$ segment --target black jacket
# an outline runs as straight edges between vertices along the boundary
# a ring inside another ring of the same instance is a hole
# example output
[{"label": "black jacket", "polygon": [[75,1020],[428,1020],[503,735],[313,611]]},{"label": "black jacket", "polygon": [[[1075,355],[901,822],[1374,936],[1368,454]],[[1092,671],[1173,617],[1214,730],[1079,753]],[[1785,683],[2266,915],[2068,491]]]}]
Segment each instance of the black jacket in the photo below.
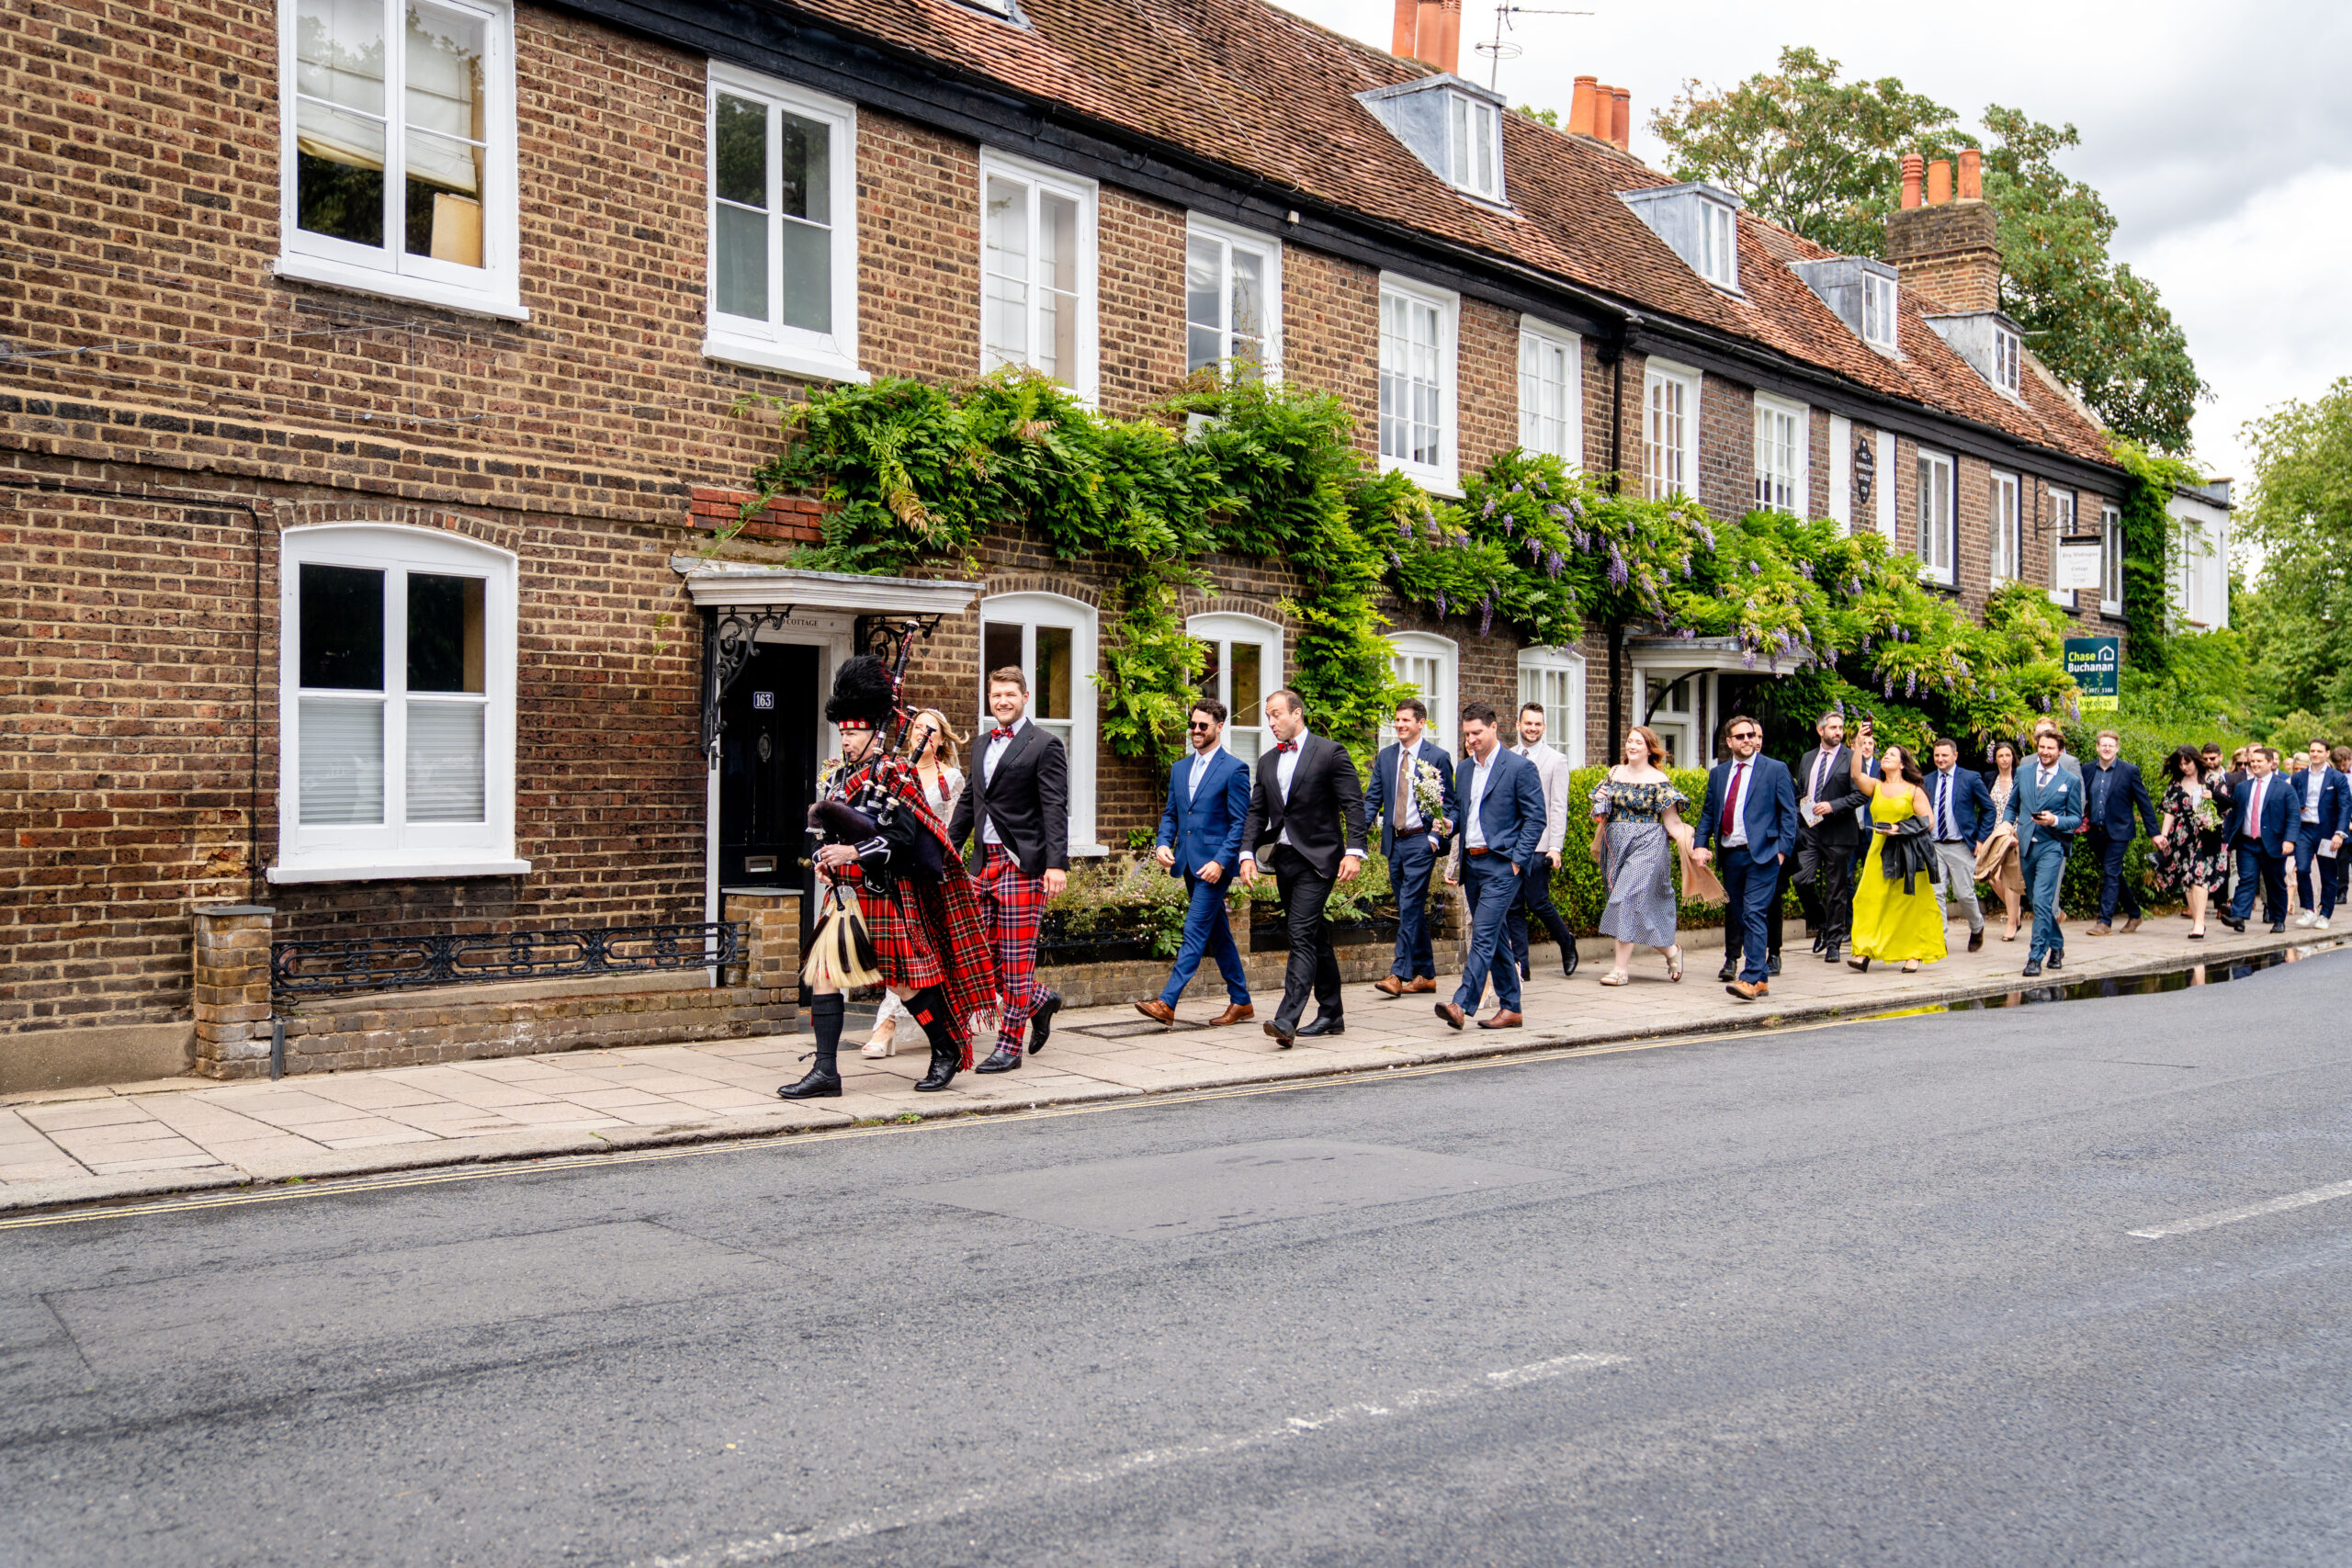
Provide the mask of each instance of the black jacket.
[{"label": "black jacket", "polygon": [[1881,854],[1882,874],[1890,881],[1901,877],[1906,896],[1916,891],[1916,879],[1924,876],[1933,885],[1941,879],[1940,863],[1928,818],[1915,816],[1893,826],[1884,835]]},{"label": "black jacket", "polygon": [[1264,864],[1270,860],[1276,839],[1287,829],[1292,845],[1322,876],[1334,876],[1346,850],[1366,850],[1366,825],[1360,778],[1345,746],[1310,733],[1304,738],[1287,802],[1282,795],[1277,769],[1282,754],[1271,745],[1261,755],[1255,771],[1242,840],[1242,852]]},{"label": "black jacket", "polygon": [[[1811,833],[1816,843],[1852,850],[1860,847],[1861,830],[1855,813],[1868,805],[1870,797],[1855,784],[1850,773],[1851,750],[1841,743],[1834,754],[1820,800],[1832,807],[1830,813],[1815,824],[1800,813],[1800,837]],[[1800,802],[1810,787],[1820,747],[1805,751],[1795,771],[1794,783]]]},{"label": "black jacket", "polygon": [[984,857],[982,823],[993,820],[1003,845],[1025,875],[1037,876],[1049,869],[1069,869],[1069,799],[1067,755],[1062,742],[1033,721],[1023,724],[997,765],[993,778],[986,776],[987,729],[977,737],[972,769],[948,827],[950,842],[962,847],[969,838],[967,866],[977,874]]}]

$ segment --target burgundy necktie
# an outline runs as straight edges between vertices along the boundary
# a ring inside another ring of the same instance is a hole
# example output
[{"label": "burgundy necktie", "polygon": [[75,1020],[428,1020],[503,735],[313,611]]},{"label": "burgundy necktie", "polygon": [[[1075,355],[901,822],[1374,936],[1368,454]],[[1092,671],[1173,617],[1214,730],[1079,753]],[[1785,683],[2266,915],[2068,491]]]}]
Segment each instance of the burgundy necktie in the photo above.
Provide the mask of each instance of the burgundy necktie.
[{"label": "burgundy necktie", "polygon": [[1729,783],[1719,826],[1720,836],[1726,840],[1734,830],[1735,818],[1746,761],[1735,763],[1735,771]]}]

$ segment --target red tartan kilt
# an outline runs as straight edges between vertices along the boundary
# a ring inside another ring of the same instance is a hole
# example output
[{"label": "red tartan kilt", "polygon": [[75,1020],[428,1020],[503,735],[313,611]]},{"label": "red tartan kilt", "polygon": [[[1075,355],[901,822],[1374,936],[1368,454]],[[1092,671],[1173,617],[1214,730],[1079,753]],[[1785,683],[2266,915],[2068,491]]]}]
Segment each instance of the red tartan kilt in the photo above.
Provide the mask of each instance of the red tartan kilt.
[{"label": "red tartan kilt", "polygon": [[920,921],[910,921],[897,898],[867,886],[859,889],[859,902],[886,983],[907,993],[941,985],[945,977],[940,961]]}]

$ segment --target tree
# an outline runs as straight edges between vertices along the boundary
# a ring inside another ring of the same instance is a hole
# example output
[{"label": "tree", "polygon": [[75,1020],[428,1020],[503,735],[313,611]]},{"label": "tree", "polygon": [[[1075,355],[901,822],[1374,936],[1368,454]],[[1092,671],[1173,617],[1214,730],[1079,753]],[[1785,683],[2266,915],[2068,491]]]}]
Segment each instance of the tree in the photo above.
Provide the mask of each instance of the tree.
[{"label": "tree", "polygon": [[2344,378],[2312,401],[2291,400],[2244,428],[2255,459],[2252,504],[2243,515],[2240,537],[2260,556],[2263,565],[2257,591],[2245,600],[2246,638],[2257,669],[2256,688],[2281,707],[2340,714],[2352,709],[2352,378]]},{"label": "tree", "polygon": [[2017,109],[1988,105],[1982,120],[1991,144],[1961,126],[1958,113],[1905,89],[1898,78],[1841,82],[1840,64],[1806,47],[1781,51],[1777,69],[1721,90],[1693,81],[1650,125],[1668,148],[1677,178],[1709,180],[1738,194],[1753,212],[1842,254],[1880,254],[1885,219],[1898,202],[1902,155],[1950,158],[1969,146],[1984,150],[1985,197],[1996,206],[2004,271],[2002,305],[2025,326],[2037,356],[2076,390],[2114,433],[2161,452],[2186,452],[2194,404],[2205,392],[2182,333],[2151,283],[2108,255],[2116,222],[2097,191],[2057,168],[2055,153],[2080,143],[2075,126],[2044,126]]}]

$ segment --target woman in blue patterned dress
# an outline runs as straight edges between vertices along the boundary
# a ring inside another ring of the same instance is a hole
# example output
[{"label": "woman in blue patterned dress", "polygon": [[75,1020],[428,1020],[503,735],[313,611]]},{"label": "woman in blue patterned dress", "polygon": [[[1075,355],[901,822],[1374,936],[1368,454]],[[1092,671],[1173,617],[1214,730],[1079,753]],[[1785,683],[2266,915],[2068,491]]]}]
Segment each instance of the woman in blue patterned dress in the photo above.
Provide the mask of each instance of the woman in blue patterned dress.
[{"label": "woman in blue patterned dress", "polygon": [[1678,897],[1671,876],[1675,841],[1687,846],[1692,832],[1677,813],[1690,803],[1664,771],[1670,761],[1655,731],[1637,725],[1625,737],[1623,763],[1610,770],[1608,780],[1594,791],[1592,811],[1596,823],[1594,855],[1603,871],[1610,896],[1598,929],[1615,939],[1614,966],[1600,978],[1602,986],[1625,986],[1633,949],[1637,944],[1656,947],[1666,958],[1668,980],[1681,979],[1683,955],[1676,941]]}]

